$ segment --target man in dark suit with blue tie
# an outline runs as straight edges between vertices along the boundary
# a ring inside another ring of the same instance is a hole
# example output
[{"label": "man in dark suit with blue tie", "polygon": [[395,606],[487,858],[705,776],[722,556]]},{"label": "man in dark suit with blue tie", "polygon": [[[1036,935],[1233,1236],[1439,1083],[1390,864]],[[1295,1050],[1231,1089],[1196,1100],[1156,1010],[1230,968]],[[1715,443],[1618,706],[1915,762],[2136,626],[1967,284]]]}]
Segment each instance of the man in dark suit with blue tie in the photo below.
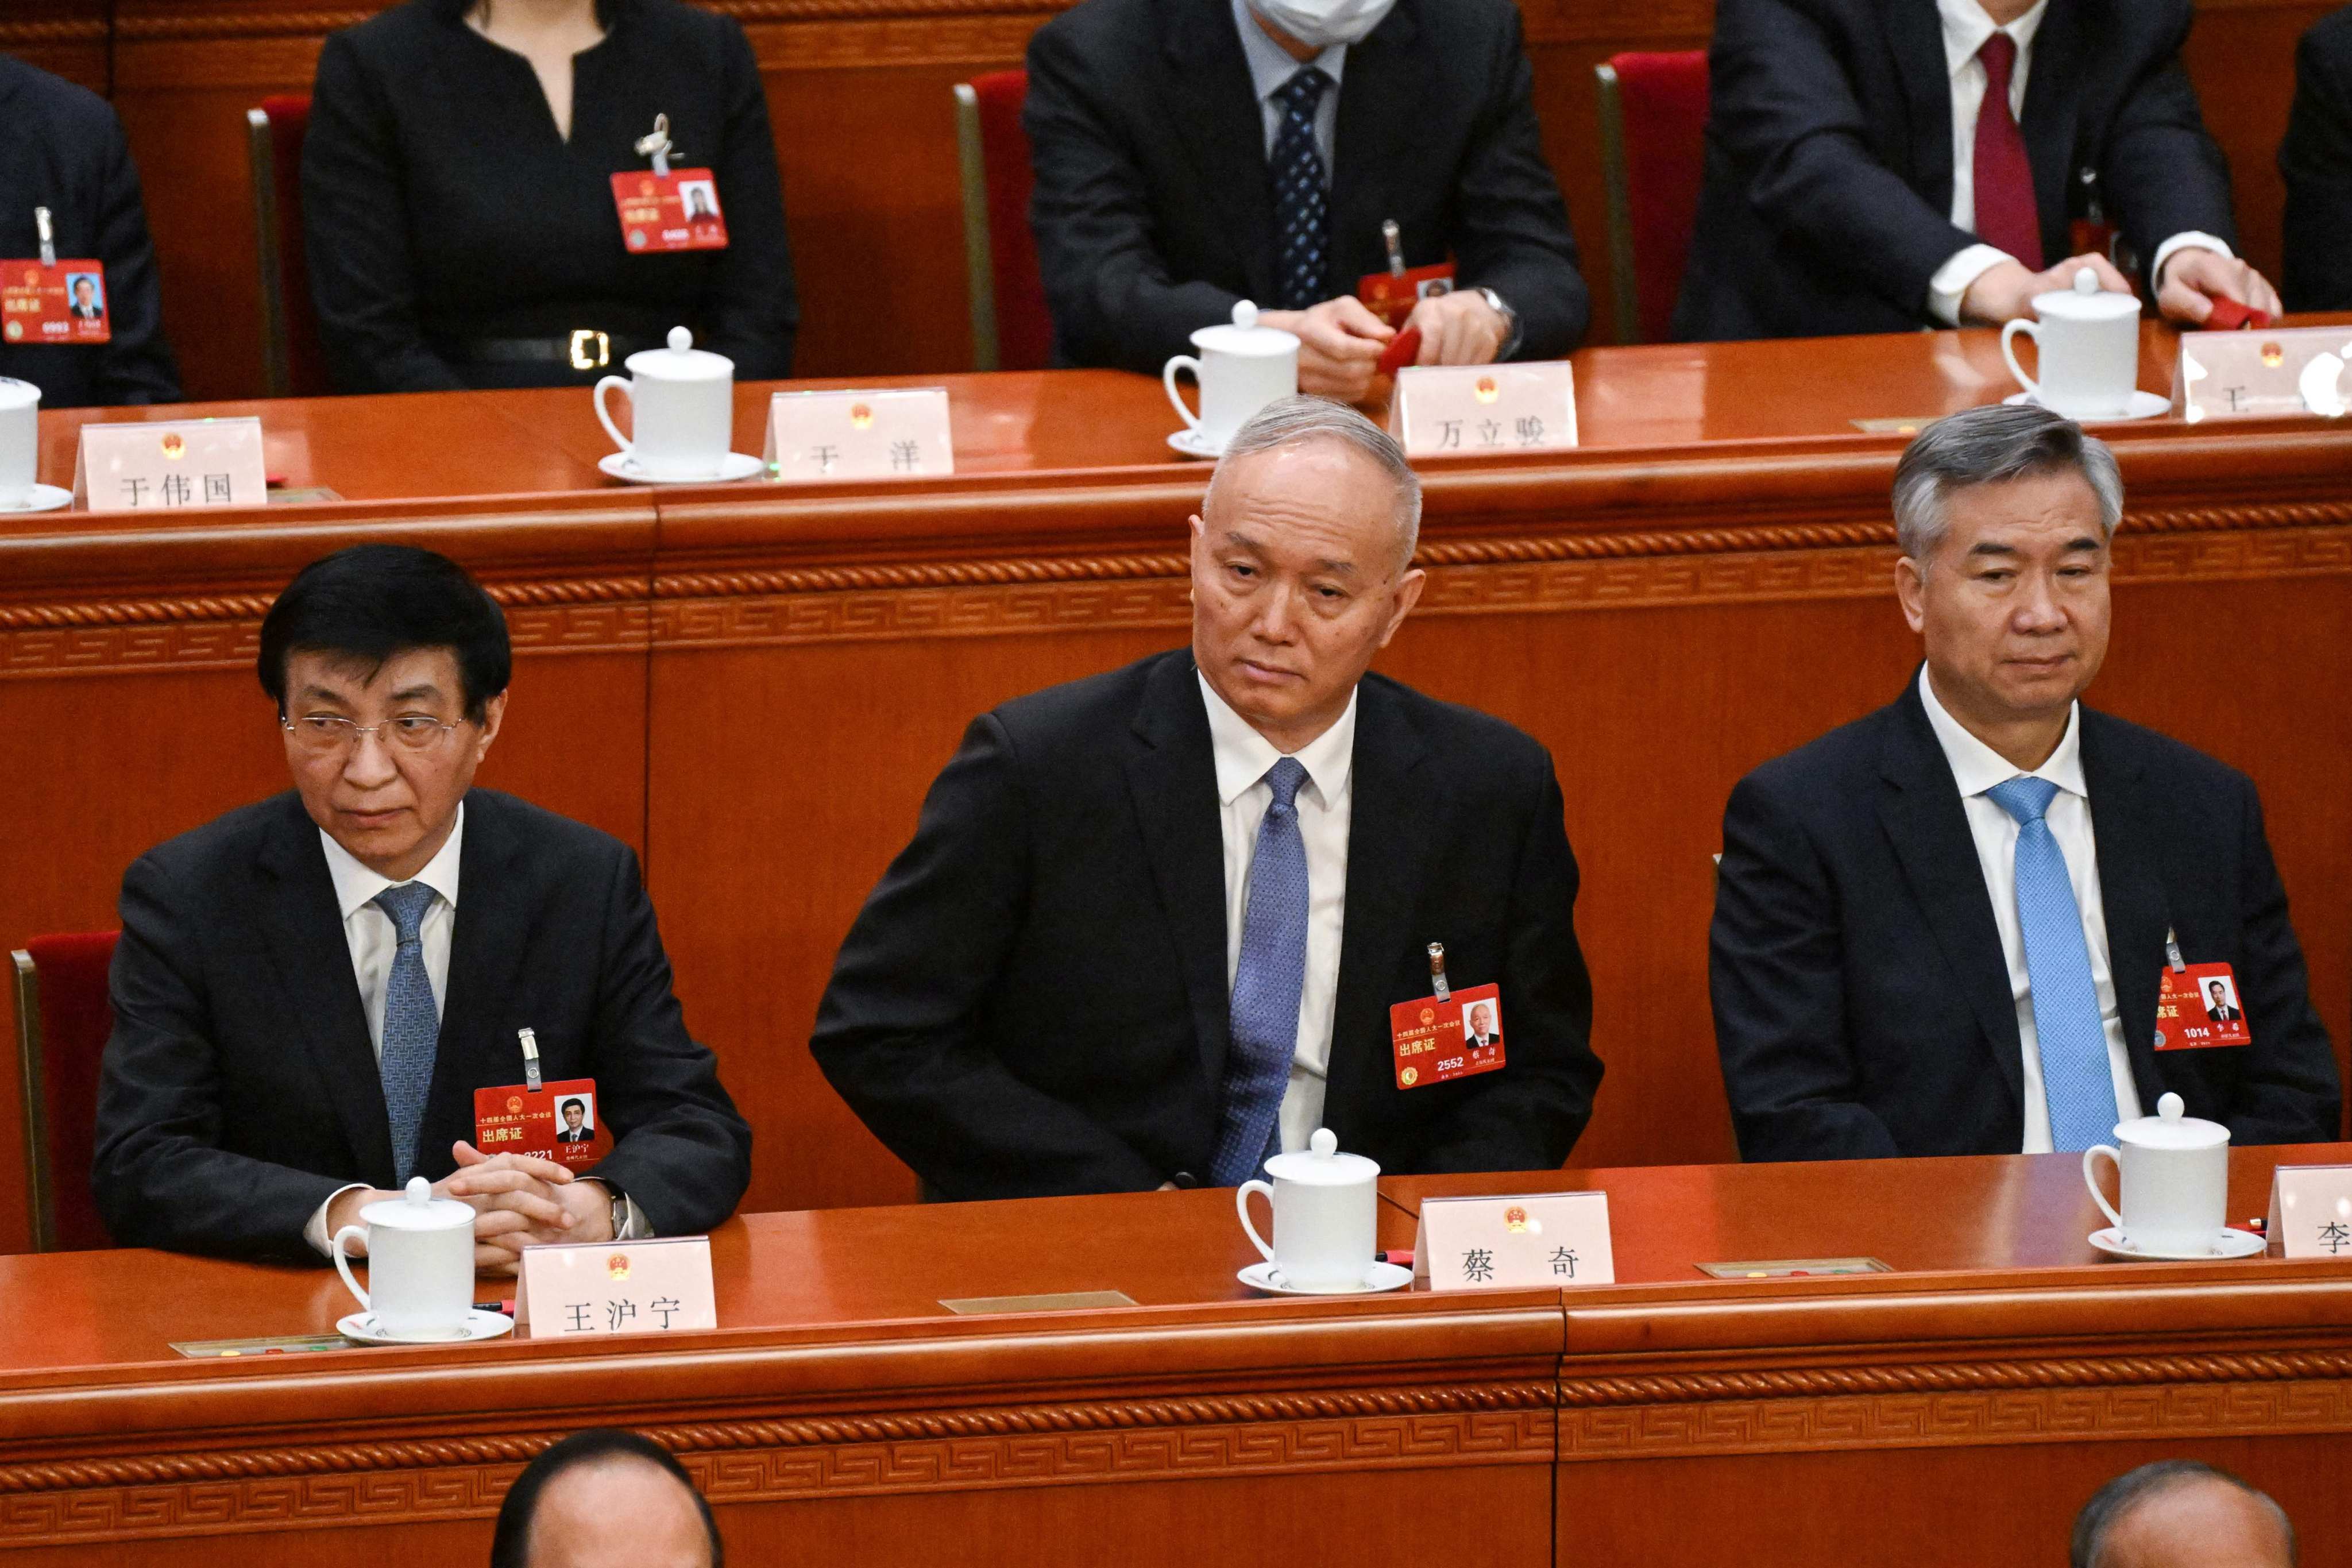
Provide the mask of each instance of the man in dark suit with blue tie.
[{"label": "man in dark suit with blue tie", "polygon": [[[126,873],[110,993],[117,1023],[104,1054],[92,1182],[101,1215],[119,1244],[316,1261],[359,1210],[421,1176],[475,1208],[476,1263],[484,1272],[513,1272],[523,1245],[706,1231],[730,1215],[748,1184],[751,1134],[719,1080],[712,1053],[688,1036],[635,856],[618,840],[471,782],[507,710],[510,647],[499,608],[454,562],[408,546],[361,545],[328,556],[300,572],[264,617],[257,669],[276,707],[294,789],[159,845]],[[613,1151],[581,1180],[554,1161],[476,1149],[475,1091],[526,1081],[525,1031],[546,1081],[591,1078]]]},{"label": "man in dark suit with blue tie", "polygon": [[[1235,434],[1192,529],[1192,647],[1013,700],[977,719],[926,802],[912,841],[890,867],[845,941],[812,1037],[816,1060],[851,1108],[939,1196],[977,1198],[1238,1184],[1322,1126],[1391,1173],[1556,1168],[1584,1128],[1601,1068],[1590,1048],[1591,991],[1572,921],[1577,877],[1549,755],[1503,721],[1426,698],[1366,669],[1420,596],[1423,574],[1412,569],[1420,487],[1393,439],[1349,408],[1302,396],[1272,405]],[[1432,997],[1431,942],[1456,987],[1496,984],[1513,1030],[1496,1069],[1450,1077],[1431,1058],[1396,1053],[1391,1006]]]},{"label": "man in dark suit with blue tie", "polygon": [[[2069,421],[2031,407],[1990,406],[1950,416],[1920,434],[1896,469],[1897,595],[1927,658],[1894,704],[1758,769],[1738,785],[1727,806],[1711,947],[1712,997],[1720,1057],[1742,1155],[1764,1161],[2081,1150],[2177,1091],[2191,1114],[2226,1123],[2240,1144],[2332,1140],[2339,1134],[2339,1082],[2334,1053],[2307,995],[2306,972],[2252,782],[2181,743],[2079,704],[2106,652],[2110,540],[2123,506],[2114,457]],[[2190,963],[2232,965],[2251,1045],[2156,1051],[2156,1006],[2170,943]]]}]

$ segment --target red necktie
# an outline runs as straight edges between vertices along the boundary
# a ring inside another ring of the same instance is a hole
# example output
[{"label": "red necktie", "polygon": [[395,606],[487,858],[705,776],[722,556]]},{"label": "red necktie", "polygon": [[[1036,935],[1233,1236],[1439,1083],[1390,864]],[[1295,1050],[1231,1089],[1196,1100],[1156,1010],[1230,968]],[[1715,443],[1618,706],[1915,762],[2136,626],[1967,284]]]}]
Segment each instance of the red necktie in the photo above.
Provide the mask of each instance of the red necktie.
[{"label": "red necktie", "polygon": [[2043,257],[2032,174],[2022,135],[2010,108],[2011,82],[2018,47],[2008,34],[1996,31],[1980,48],[1979,56],[1987,74],[1987,87],[1975,131],[1973,163],[1976,232],[1981,240],[2012,256],[2032,272],[2043,268]]}]

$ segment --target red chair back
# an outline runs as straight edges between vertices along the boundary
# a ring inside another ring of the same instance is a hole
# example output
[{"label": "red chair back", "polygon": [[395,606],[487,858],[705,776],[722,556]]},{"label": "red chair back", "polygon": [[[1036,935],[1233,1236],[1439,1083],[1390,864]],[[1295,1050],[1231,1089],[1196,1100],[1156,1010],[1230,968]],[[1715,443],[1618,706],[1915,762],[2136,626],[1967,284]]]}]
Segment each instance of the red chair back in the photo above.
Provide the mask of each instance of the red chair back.
[{"label": "red chair back", "polygon": [[1663,342],[1667,338],[1686,262],[1702,184],[1709,90],[1707,58],[1705,50],[1617,54],[1609,62],[1617,73],[1622,110],[1628,213],[1638,290],[1639,323],[1643,342]]},{"label": "red chair back", "polygon": [[41,1250],[79,1250],[112,1246],[99,1213],[90,1182],[100,1061],[114,1022],[109,990],[109,973],[119,932],[39,936],[26,942],[37,1005],[19,1007],[20,1049],[25,1058],[26,1139],[36,1247]]},{"label": "red chair back", "polygon": [[1026,91],[1025,69],[976,76],[970,83],[977,100],[987,201],[1000,369],[1033,370],[1045,368],[1051,362],[1052,331],[1029,215],[1034,179],[1030,144],[1021,121]]},{"label": "red chair back", "polygon": [[321,396],[332,391],[323,354],[308,276],[301,192],[301,161],[310,109],[309,94],[267,96],[258,107],[268,121],[273,224],[277,259],[277,280],[282,304],[289,394],[297,396]]}]

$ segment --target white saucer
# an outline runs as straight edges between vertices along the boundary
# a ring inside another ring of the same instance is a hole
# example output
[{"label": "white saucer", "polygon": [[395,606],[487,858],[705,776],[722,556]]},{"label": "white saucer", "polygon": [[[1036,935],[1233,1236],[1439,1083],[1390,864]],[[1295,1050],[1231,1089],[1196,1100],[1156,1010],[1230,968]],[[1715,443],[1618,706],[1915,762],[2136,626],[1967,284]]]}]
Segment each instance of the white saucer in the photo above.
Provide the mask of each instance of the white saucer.
[{"label": "white saucer", "polygon": [[24,502],[12,505],[0,505],[0,514],[45,512],[66,507],[71,503],[73,497],[71,490],[37,482],[33,487],[29,498]]},{"label": "white saucer", "polygon": [[428,1337],[394,1336],[379,1330],[372,1312],[356,1312],[337,1321],[336,1330],[348,1338],[370,1344],[455,1343],[492,1339],[512,1331],[515,1321],[500,1313],[477,1310],[469,1311],[466,1330],[455,1334]]},{"label": "white saucer", "polygon": [[2217,1233],[2210,1251],[2155,1251],[2139,1249],[2126,1241],[2117,1228],[2108,1227],[2093,1233],[2088,1238],[2091,1245],[2107,1255],[2124,1259],[2199,1261],[2241,1258],[2263,1254],[2267,1245],[2264,1237],[2244,1231],[2225,1227]]},{"label": "white saucer", "polygon": [[1413,1270],[1398,1265],[1376,1261],[1369,1265],[1363,1282],[1357,1285],[1308,1289],[1282,1282],[1274,1263],[1265,1262],[1241,1269],[1237,1276],[1241,1282],[1258,1291],[1282,1295],[1338,1295],[1391,1291],[1412,1284]]},{"label": "white saucer", "polygon": [[[2088,424],[2137,421],[2163,416],[2170,412],[2172,405],[2168,396],[2135,389],[2126,412],[2121,415],[2103,415],[2082,419],[2078,423]],[[2039,405],[2032,394],[2021,392],[2003,399],[2004,405]]]},{"label": "white saucer", "polygon": [[1222,456],[1223,447],[1210,442],[1200,431],[1189,427],[1170,435],[1167,438],[1168,445],[1181,455],[1200,458],[1213,459]]},{"label": "white saucer", "polygon": [[764,470],[764,459],[741,453],[728,453],[715,474],[691,478],[657,478],[645,472],[637,467],[630,454],[617,451],[605,455],[596,465],[607,476],[628,482],[642,484],[700,484],[734,482],[751,478]]}]

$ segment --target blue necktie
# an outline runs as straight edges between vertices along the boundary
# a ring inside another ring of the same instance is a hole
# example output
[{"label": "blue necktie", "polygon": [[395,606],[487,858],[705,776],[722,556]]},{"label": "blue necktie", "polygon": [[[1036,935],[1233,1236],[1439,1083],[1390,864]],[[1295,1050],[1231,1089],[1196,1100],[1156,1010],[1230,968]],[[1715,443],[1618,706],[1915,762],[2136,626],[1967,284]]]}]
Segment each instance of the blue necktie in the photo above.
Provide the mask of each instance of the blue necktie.
[{"label": "blue necktie", "polygon": [[1986,793],[2020,825],[2014,861],[2017,910],[2026,952],[2031,997],[2053,1146],[2058,1152],[2078,1152],[2111,1138],[2119,1117],[2108,1050],[2081,916],[2062,852],[2043,817],[2059,787],[2049,780],[2019,776]]},{"label": "blue necktie", "polygon": [[1258,828],[1249,876],[1247,905],[1230,1005],[1230,1043],[1225,1071],[1221,1138],[1211,1167],[1213,1185],[1235,1186],[1257,1174],[1263,1161],[1277,1149],[1279,1108],[1286,1089],[1297,1041],[1305,965],[1309,889],[1304,846],[1294,800],[1307,773],[1296,759],[1285,757],[1265,775],[1274,797]]},{"label": "blue necktie", "polygon": [[373,900],[394,923],[398,945],[385,991],[380,1073],[391,1132],[398,1186],[404,1187],[415,1171],[422,1119],[435,1068],[439,1016],[422,951],[421,921],[436,895],[431,886],[412,882],[385,889]]},{"label": "blue necktie", "polygon": [[1323,301],[1329,294],[1326,277],[1328,224],[1328,178],[1315,136],[1316,111],[1322,95],[1333,83],[1328,76],[1311,65],[1296,72],[1273,94],[1285,110],[1275,139],[1271,161],[1279,234],[1275,308],[1303,310]]}]

